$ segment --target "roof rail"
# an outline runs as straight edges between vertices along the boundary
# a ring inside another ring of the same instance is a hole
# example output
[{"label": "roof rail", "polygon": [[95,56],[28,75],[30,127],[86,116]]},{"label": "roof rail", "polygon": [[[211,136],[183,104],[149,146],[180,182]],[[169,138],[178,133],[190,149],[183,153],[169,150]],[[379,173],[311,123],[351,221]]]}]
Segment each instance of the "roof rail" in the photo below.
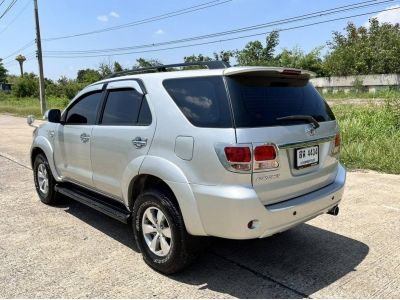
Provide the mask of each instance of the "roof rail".
[{"label": "roof rail", "polygon": [[217,61],[203,61],[184,63],[177,64],[161,65],[143,68],[136,68],[131,70],[127,70],[119,72],[116,72],[106,77],[107,78],[112,78],[125,75],[130,75],[147,73],[158,72],[166,72],[168,68],[186,67],[195,66],[205,66],[209,69],[222,69],[230,67],[229,63],[224,61],[220,61],[216,60]]}]

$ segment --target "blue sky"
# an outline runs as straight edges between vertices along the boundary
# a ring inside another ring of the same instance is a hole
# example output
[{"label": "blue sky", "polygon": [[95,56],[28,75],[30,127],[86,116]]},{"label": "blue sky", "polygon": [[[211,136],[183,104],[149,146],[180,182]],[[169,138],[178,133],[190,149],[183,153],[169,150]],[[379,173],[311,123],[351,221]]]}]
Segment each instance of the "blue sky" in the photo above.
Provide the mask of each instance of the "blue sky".
[{"label": "blue sky", "polygon": [[[353,1],[295,0],[280,1],[272,0],[233,0],[213,7],[183,15],[118,30],[75,38],[43,42],[43,51],[62,50],[79,50],[113,48],[155,43],[218,32],[259,24],[359,2],[364,0]],[[144,19],[204,3],[212,0],[149,0],[145,1],[109,0],[38,0],[42,38],[47,38],[96,30]],[[263,41],[265,36],[259,36],[205,45],[164,51],[116,56],[85,58],[44,58],[45,77],[57,80],[62,74],[73,79],[80,68],[96,68],[102,62],[118,61],[125,67],[132,67],[138,57],[158,59],[164,63],[172,63],[181,62],[184,56],[196,54],[210,55],[223,49],[230,50],[243,48],[247,42],[258,39]],[[0,58],[5,58],[35,38],[32,0],[19,0],[4,18],[0,19]],[[341,31],[349,20],[342,20],[304,28],[281,32],[278,49],[297,46],[306,51],[325,44],[331,37],[333,31]],[[399,5],[400,1],[391,1],[376,6],[295,23],[257,30],[245,34],[258,33],[334,18],[380,10]],[[35,44],[21,51],[24,56],[31,59],[25,63],[25,71],[37,73],[37,63],[34,58]],[[400,22],[400,9],[378,14],[381,21]],[[12,75],[20,72],[13,56],[3,61]],[[378,15],[374,13],[369,15],[350,19],[357,25],[364,25],[369,18]],[[4,9],[12,0],[7,0],[0,8],[0,15]]]}]

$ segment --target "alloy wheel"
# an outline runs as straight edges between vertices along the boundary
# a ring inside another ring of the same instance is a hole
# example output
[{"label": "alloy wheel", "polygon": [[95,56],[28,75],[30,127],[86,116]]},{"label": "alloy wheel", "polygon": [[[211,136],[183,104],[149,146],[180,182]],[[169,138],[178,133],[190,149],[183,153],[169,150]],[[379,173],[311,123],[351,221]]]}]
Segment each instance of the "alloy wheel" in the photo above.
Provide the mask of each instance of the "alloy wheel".
[{"label": "alloy wheel", "polygon": [[42,193],[46,195],[48,193],[49,185],[49,181],[47,169],[45,165],[46,164],[40,163],[37,170],[37,177],[39,188],[39,189]]},{"label": "alloy wheel", "polygon": [[151,252],[157,255],[162,257],[167,256],[170,251],[172,244],[172,240],[171,229],[167,219],[163,212],[159,208],[155,207],[148,207],[144,213],[142,219],[142,232],[145,241]]}]

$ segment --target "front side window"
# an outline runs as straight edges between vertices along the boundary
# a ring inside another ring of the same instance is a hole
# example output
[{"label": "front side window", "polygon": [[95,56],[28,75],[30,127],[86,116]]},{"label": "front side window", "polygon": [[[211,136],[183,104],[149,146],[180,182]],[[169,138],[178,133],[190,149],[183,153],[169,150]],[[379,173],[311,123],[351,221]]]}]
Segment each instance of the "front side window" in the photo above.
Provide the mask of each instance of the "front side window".
[{"label": "front side window", "polygon": [[211,77],[199,77],[187,78],[169,79],[164,81],[163,84],[169,94],[181,111],[194,126],[203,127],[226,128],[232,127],[232,124],[229,105],[222,76],[213,76]]},{"label": "front side window", "polygon": [[151,122],[151,114],[146,100],[144,96],[133,89],[122,89],[120,90],[111,90],[108,95],[101,123],[103,125],[149,125]]},{"label": "front side window", "polygon": [[102,93],[101,91],[99,92],[91,93],[82,97],[82,98],[78,99],[76,103],[68,110],[66,118],[66,124],[75,125],[91,125],[95,124],[96,120],[97,113],[97,109],[101,99]]}]

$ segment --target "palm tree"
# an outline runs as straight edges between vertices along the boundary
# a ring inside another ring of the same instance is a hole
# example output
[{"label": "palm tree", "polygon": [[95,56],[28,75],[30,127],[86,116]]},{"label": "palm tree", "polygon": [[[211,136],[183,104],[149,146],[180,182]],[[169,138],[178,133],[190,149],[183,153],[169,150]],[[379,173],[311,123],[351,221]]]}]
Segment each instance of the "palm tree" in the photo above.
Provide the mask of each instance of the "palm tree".
[{"label": "palm tree", "polygon": [[24,56],[20,54],[15,58],[18,62],[19,62],[21,74],[21,77],[23,77],[23,62],[27,60],[26,59],[25,56]]}]

